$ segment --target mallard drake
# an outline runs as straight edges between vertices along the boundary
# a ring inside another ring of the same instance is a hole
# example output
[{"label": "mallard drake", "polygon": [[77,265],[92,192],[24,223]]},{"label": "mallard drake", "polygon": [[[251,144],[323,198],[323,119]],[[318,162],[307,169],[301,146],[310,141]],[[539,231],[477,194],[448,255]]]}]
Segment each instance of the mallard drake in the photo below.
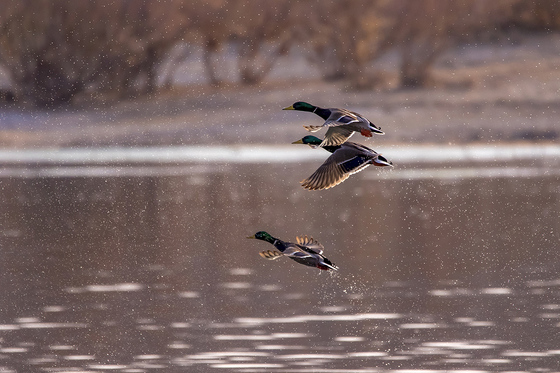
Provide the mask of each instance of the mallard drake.
[{"label": "mallard drake", "polygon": [[[383,167],[388,166],[393,167],[392,163],[384,157],[373,150],[363,145],[351,142],[347,142],[336,146],[324,146],[323,148],[333,154],[310,176],[301,182],[303,187],[309,190],[319,190],[331,188],[341,183],[351,175],[360,171],[371,165]],[[306,144],[312,147],[318,147],[323,141],[315,136],[306,136],[292,143],[295,144]]]},{"label": "mallard drake", "polygon": [[319,146],[332,146],[339,145],[345,142],[356,132],[360,132],[363,136],[372,137],[374,133],[379,134],[385,134],[381,129],[359,114],[345,109],[333,108],[321,108],[305,102],[297,102],[292,105],[285,108],[282,110],[293,110],[313,112],[325,120],[324,124],[320,126],[303,126],[308,131],[315,132],[324,127],[328,127],[325,137]]},{"label": "mallard drake", "polygon": [[254,235],[246,238],[262,240],[274,245],[276,250],[267,250],[259,253],[261,257],[270,260],[274,260],[286,256],[301,264],[312,267],[316,267],[322,270],[338,270],[337,266],[324,256],[322,255],[324,247],[311,237],[306,236],[296,237],[296,243],[288,242],[275,238],[265,231],[260,231]]}]

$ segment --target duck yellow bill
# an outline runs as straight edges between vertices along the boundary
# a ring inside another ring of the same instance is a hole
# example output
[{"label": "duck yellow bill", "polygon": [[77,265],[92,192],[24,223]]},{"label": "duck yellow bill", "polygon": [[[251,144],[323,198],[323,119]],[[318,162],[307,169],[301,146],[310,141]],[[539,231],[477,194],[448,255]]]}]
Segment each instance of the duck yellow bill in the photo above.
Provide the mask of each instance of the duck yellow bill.
[{"label": "duck yellow bill", "polygon": [[302,139],[300,139],[294,142],[291,143],[293,144],[303,144],[303,143]]},{"label": "duck yellow bill", "polygon": [[290,105],[290,106],[284,108],[281,110],[295,110],[293,106],[294,105]]},{"label": "duck yellow bill", "polygon": [[255,235],[250,236],[246,237],[248,239],[256,239]]}]

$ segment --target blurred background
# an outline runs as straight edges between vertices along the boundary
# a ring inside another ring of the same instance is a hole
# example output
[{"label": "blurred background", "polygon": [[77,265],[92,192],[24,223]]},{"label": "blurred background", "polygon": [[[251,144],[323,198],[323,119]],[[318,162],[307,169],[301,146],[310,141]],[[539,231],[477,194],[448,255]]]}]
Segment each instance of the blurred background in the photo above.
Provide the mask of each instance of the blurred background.
[{"label": "blurred background", "polygon": [[[0,144],[11,147],[43,145],[148,145],[205,142],[264,142],[272,137],[284,144],[289,138],[274,125],[281,121],[276,110],[296,100],[306,99],[320,106],[350,106],[370,112],[377,109],[376,120],[395,129],[387,135],[394,141],[460,142],[478,140],[556,139],[558,135],[548,116],[553,113],[558,91],[558,52],[559,4],[553,0],[498,0],[451,0],[441,3],[434,0],[318,1],[277,0],[261,4],[243,0],[179,1],[19,1],[6,1],[0,20],[3,32],[0,38]],[[215,134],[197,124],[203,122],[218,125],[229,122]],[[259,124],[272,131],[264,134]]]},{"label": "blurred background", "polygon": [[[560,104],[560,2],[551,0],[270,0],[159,0],[3,0],[0,19],[0,372],[290,372],[557,371],[560,352],[560,155],[558,115]],[[324,150],[289,144],[308,134],[302,126],[322,123],[311,113],[280,110],[298,100],[324,107],[344,107],[361,113],[385,131],[385,136],[351,138],[382,153],[396,165],[392,170],[368,168],[330,190],[309,192],[298,185],[329,156]],[[264,242],[244,239],[262,229],[287,242],[307,233],[325,245],[325,255],[341,269],[334,275],[287,260],[265,261],[257,253],[273,247]]]}]

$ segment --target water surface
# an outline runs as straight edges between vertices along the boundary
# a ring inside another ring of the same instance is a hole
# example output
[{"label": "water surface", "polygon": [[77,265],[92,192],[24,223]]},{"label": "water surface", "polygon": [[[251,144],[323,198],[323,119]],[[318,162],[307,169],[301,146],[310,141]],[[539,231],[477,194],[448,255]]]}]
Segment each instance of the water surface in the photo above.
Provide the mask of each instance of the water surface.
[{"label": "water surface", "polygon": [[[321,192],[306,192],[297,183],[310,174],[327,154],[283,162],[272,156],[258,163],[258,152],[248,161],[235,161],[241,152],[232,152],[230,161],[220,160],[134,159],[129,155],[112,160],[30,158],[13,156],[0,170],[1,201],[0,228],[2,302],[0,308],[0,372],[93,372],[206,372],[215,371],[266,372],[493,371],[557,371],[560,352],[560,280],[559,271],[560,192],[559,163],[553,147],[537,153],[510,149],[511,157],[482,156],[471,148],[450,154],[463,154],[460,159],[442,156],[443,160],[421,163],[396,147],[383,154],[401,160],[393,171],[368,168],[335,188]],[[311,234],[325,246],[325,253],[341,270],[333,274],[305,267],[286,259],[266,262],[257,253],[272,246],[245,237],[263,229],[289,241],[301,234]]]}]

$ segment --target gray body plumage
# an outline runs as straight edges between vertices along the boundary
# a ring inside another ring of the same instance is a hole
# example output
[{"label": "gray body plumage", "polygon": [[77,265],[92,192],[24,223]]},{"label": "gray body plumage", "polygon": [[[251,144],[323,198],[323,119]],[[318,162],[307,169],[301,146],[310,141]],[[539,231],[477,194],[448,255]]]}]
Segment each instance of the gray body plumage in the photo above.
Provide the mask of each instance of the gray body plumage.
[{"label": "gray body plumage", "polygon": [[305,129],[311,132],[315,132],[325,127],[328,128],[323,141],[320,145],[322,147],[340,145],[348,140],[355,132],[368,131],[371,133],[383,134],[383,132],[366,118],[359,114],[345,109],[333,108],[329,108],[330,114],[322,126],[304,126]]},{"label": "gray body plumage", "polygon": [[338,270],[338,267],[323,255],[324,247],[311,237],[305,236],[295,238],[297,243],[287,242],[279,239],[273,238],[272,244],[276,250],[266,250],[259,253],[264,259],[275,260],[281,257],[285,256],[301,264],[312,267],[316,267],[323,270]]}]

